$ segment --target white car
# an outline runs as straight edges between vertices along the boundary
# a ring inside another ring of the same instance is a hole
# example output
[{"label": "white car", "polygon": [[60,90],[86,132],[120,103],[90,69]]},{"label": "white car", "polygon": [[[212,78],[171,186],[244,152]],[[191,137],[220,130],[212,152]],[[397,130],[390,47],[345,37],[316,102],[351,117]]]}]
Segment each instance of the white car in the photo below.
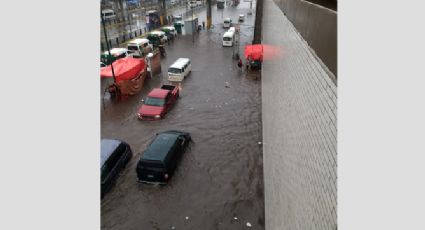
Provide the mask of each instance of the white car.
[{"label": "white car", "polygon": [[167,36],[166,36],[165,32],[161,31],[152,31],[151,34],[153,34],[158,35],[163,42],[167,42],[168,40]]},{"label": "white car", "polygon": [[174,26],[165,26],[162,28],[170,30],[170,33],[174,35],[172,36],[177,36],[177,32]]},{"label": "white car", "polygon": [[189,1],[188,3],[188,7],[191,8],[196,8],[197,6],[197,2],[195,1]]},{"label": "white car", "polygon": [[225,18],[223,23],[223,27],[226,28],[230,28],[232,23],[232,20],[229,18]]},{"label": "white car", "polygon": [[242,14],[240,14],[239,17],[239,21],[242,21],[240,22],[244,21],[245,16]]}]

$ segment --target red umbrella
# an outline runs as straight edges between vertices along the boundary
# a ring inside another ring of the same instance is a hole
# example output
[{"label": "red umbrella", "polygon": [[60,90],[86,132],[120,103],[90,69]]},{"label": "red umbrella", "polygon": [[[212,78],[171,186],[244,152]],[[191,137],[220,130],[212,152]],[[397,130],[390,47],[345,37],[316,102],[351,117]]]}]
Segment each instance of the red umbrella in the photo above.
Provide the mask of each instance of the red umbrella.
[{"label": "red umbrella", "polygon": [[261,44],[257,44],[255,45],[249,45],[245,46],[244,55],[246,59],[249,59],[253,61],[262,61],[263,59],[263,47]]}]

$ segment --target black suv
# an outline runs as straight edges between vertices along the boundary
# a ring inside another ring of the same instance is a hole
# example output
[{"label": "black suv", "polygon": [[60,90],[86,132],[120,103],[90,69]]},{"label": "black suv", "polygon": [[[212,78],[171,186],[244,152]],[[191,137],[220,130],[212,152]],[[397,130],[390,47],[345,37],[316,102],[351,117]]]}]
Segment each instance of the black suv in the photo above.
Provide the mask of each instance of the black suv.
[{"label": "black suv", "polygon": [[101,198],[108,192],[119,173],[125,166],[128,163],[132,156],[132,152],[130,146],[126,143],[124,141],[112,139],[101,139],[101,159],[100,163],[101,171]]},{"label": "black suv", "polygon": [[138,178],[138,181],[143,183],[166,184],[171,177],[175,169],[180,158],[191,139],[190,133],[172,130],[156,134],[156,136],[144,152],[139,161],[136,170]]}]

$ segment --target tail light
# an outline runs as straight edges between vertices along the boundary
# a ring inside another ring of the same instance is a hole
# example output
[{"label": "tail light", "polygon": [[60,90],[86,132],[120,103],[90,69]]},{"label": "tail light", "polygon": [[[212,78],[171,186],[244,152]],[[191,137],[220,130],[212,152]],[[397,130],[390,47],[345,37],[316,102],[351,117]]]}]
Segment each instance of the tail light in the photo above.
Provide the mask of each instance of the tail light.
[{"label": "tail light", "polygon": [[164,179],[167,180],[169,179],[169,175],[167,174],[168,173],[164,174]]}]

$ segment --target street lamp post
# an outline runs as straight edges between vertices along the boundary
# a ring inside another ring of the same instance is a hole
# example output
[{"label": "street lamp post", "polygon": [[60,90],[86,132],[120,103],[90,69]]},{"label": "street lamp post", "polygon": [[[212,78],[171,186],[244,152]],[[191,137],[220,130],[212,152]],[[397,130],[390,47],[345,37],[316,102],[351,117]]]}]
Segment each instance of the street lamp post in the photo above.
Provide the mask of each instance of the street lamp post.
[{"label": "street lamp post", "polygon": [[[103,27],[104,34],[107,46],[108,53],[109,57],[113,57],[112,56],[110,52],[110,47],[108,39],[106,30],[105,25],[104,19],[102,13],[101,14],[101,19]],[[113,64],[111,61],[111,67],[114,83],[116,83],[116,79],[113,66]]]},{"label": "street lamp post", "polygon": [[195,33],[194,35],[195,31],[193,17],[193,9],[191,6],[192,15],[192,19],[191,23],[192,27],[192,41],[194,45],[194,37]]}]

